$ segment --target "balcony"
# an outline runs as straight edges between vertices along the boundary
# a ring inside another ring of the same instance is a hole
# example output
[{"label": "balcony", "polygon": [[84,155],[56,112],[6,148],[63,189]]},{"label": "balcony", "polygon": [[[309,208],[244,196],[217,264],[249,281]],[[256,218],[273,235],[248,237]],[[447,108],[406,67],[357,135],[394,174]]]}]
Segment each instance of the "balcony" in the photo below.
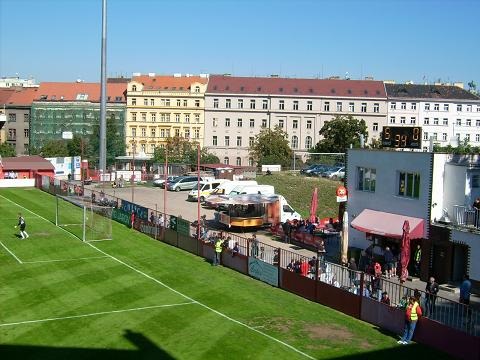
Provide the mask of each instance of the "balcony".
[{"label": "balcony", "polygon": [[473,230],[480,231],[480,210],[466,206],[462,205],[453,205],[453,219],[451,219],[453,224],[460,227]]}]

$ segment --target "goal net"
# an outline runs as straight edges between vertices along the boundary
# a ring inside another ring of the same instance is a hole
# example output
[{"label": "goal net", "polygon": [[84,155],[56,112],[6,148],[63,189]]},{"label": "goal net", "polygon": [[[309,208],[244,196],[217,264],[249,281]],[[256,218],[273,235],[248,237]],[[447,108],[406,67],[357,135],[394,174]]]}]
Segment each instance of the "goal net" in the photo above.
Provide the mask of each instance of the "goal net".
[{"label": "goal net", "polygon": [[112,207],[101,206],[93,203],[88,199],[76,196],[64,196],[56,195],[56,225],[64,229],[85,242],[91,241],[108,240],[112,240]]}]

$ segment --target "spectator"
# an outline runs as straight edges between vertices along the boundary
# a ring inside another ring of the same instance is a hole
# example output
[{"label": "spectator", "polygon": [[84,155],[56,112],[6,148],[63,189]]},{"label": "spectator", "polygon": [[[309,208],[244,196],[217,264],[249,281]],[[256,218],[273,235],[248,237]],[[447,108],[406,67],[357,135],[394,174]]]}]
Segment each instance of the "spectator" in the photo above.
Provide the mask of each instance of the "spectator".
[{"label": "spectator", "polygon": [[316,256],[313,256],[308,262],[310,268],[310,272],[311,272],[315,273],[316,263],[317,265],[317,260]]},{"label": "spectator", "polygon": [[419,276],[420,272],[420,266],[422,254],[421,247],[420,245],[417,245],[416,252],[415,250],[414,257],[414,274],[415,276]]},{"label": "spectator", "polygon": [[404,333],[402,337],[398,342],[398,344],[406,345],[410,343],[413,337],[416,325],[419,318],[422,314],[422,311],[417,300],[413,297],[410,297],[409,302],[406,308],[406,314],[405,312],[406,317],[405,322]]},{"label": "spectator", "polygon": [[363,251],[362,249],[358,266],[360,271],[365,272],[366,272],[368,265],[369,260],[364,249]]},{"label": "spectator", "polygon": [[228,245],[228,246],[229,249],[233,249],[235,245],[235,244],[239,244],[235,242],[231,237],[232,236],[228,236],[226,240]]},{"label": "spectator", "polygon": [[224,240],[220,238],[217,238],[215,242],[215,255],[213,263],[213,266],[216,266],[220,264],[221,260],[221,255],[223,248],[223,244]]},{"label": "spectator", "polygon": [[309,267],[307,261],[306,263],[305,259],[302,259],[300,266],[301,275],[307,277],[309,271]]},{"label": "spectator", "polygon": [[286,268],[290,271],[293,272],[295,271],[295,263],[294,259],[291,259],[290,263],[288,264]]},{"label": "spectator", "polygon": [[400,299],[400,301],[397,307],[399,308],[406,309],[406,308],[408,305],[408,297],[409,296],[405,295]]},{"label": "spectator", "polygon": [[279,257],[279,251],[278,249],[274,249],[273,264],[274,266],[278,266],[279,264],[280,255]]},{"label": "spectator", "polygon": [[239,246],[238,242],[235,242],[235,244],[232,250],[232,257],[234,257],[238,254],[240,250],[239,251]]},{"label": "spectator", "polygon": [[155,224],[155,216],[153,211],[151,211],[150,216],[150,218],[149,219],[151,224]]},{"label": "spectator", "polygon": [[164,226],[164,218],[163,214],[159,214],[161,215],[157,218],[157,226],[159,226],[161,228],[165,227]]},{"label": "spectator", "polygon": [[439,286],[434,277],[430,277],[425,289],[426,293],[425,306],[425,310],[426,316],[431,316],[434,314],[436,298],[437,294],[439,291]]},{"label": "spectator", "polygon": [[385,271],[385,275],[387,278],[391,278],[392,271],[393,267],[393,254],[388,246],[385,249],[384,253]]},{"label": "spectator", "polygon": [[381,293],[381,272],[380,275],[373,275],[371,279],[372,292],[371,296],[376,299],[379,300],[380,300],[381,296],[380,291]]},{"label": "spectator", "polygon": [[396,246],[392,246],[391,253],[392,251],[393,257],[393,266],[391,270],[391,276],[394,277],[396,276],[397,272],[398,262],[398,258],[399,254],[398,250]]},{"label": "spectator", "polygon": [[479,226],[480,228],[480,197],[477,197],[472,206],[473,210],[475,211],[474,218],[474,226],[478,228]]},{"label": "spectator", "polygon": [[390,303],[390,299],[387,292],[385,290],[382,294],[382,296],[380,302],[389,306],[390,306],[391,302]]},{"label": "spectator", "polygon": [[356,271],[358,271],[358,268],[354,258],[352,257],[348,265],[349,270],[350,274],[350,279],[351,283],[355,283],[356,277]]},{"label": "spectator", "polygon": [[130,223],[132,230],[134,227],[135,217],[135,213],[132,209],[130,217]]},{"label": "spectator", "polygon": [[374,273],[375,277],[381,277],[382,275],[382,270],[381,265],[377,262],[375,262],[374,265]]},{"label": "spectator", "polygon": [[251,245],[251,252],[253,257],[257,258],[259,253],[259,243],[257,239],[255,234],[253,234],[251,240],[250,239]]},{"label": "spectator", "polygon": [[296,260],[294,264],[294,269],[295,273],[296,273],[300,274],[301,272],[301,264],[299,260]]},{"label": "spectator", "polygon": [[463,278],[464,279],[460,287],[460,296],[459,301],[460,303],[465,305],[464,308],[464,315],[466,315],[466,319],[465,322],[466,324],[470,324],[471,320],[470,299],[471,291],[471,282],[468,275],[466,273]]}]

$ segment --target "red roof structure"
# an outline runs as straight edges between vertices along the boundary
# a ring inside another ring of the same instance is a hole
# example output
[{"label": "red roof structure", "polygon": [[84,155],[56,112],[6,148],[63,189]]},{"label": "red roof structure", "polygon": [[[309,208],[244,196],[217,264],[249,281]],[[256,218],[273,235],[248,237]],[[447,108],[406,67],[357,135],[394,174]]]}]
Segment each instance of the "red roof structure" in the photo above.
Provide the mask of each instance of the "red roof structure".
[{"label": "red roof structure", "polygon": [[133,81],[143,84],[143,90],[156,90],[175,91],[190,90],[192,84],[195,83],[207,84],[208,78],[197,76],[183,76],[179,77],[171,76],[156,76],[142,75],[140,76],[136,76],[132,78],[132,82]]},{"label": "red roof structure", "polygon": [[2,158],[2,163],[3,171],[13,171],[26,170],[26,169],[35,171],[42,170],[54,170],[55,168],[51,162],[37,155],[32,156],[10,157],[6,158]]},{"label": "red roof structure", "polygon": [[31,105],[33,101],[38,95],[38,88],[21,88],[19,89],[15,89],[12,93],[8,99],[6,104],[7,106],[11,105],[22,106],[31,106]]},{"label": "red roof structure", "polygon": [[[80,101],[99,102],[100,100],[101,88],[100,83],[94,83],[76,82],[72,83],[60,82],[42,82],[38,88],[37,95],[34,100],[37,101]],[[106,89],[107,91],[107,102],[126,102],[126,83],[107,83]]]},{"label": "red roof structure", "polygon": [[382,81],[360,80],[346,80],[312,79],[278,78],[246,77],[235,77],[219,75],[212,75],[209,80],[207,93],[216,94],[265,94],[272,95],[303,96],[342,97],[359,98],[357,97],[380,98],[386,98],[386,94],[385,87]]}]

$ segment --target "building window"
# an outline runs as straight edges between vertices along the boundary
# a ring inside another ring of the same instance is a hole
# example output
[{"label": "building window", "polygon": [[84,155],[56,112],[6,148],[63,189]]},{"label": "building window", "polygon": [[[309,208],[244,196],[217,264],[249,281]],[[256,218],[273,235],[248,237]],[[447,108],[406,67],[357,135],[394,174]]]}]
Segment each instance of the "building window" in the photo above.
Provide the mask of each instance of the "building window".
[{"label": "building window", "polygon": [[374,103],[373,112],[375,113],[379,113],[379,103]]},{"label": "building window", "polygon": [[213,136],[212,139],[212,144],[213,146],[217,146],[218,144],[217,136]]},{"label": "building window", "polygon": [[472,105],[468,104],[470,105],[467,105],[467,112],[472,112]]},{"label": "building window", "polygon": [[213,127],[217,127],[218,125],[218,118],[213,118],[212,121],[212,125]]},{"label": "building window", "polygon": [[299,106],[299,102],[297,101],[293,101],[293,110],[298,110]]},{"label": "building window", "polygon": [[461,104],[457,104],[457,112],[461,112],[462,110],[462,105]]},{"label": "building window", "polygon": [[225,103],[225,107],[228,109],[229,108],[231,108],[231,99],[226,99]]},{"label": "building window", "polygon": [[292,125],[293,129],[298,129],[298,120],[293,120]]},{"label": "building window", "polygon": [[420,188],[420,174],[417,173],[399,172],[398,195],[417,199],[419,198]]},{"label": "building window", "polygon": [[255,120],[254,119],[250,119],[249,122],[250,129],[251,127],[252,129],[255,125]]},{"label": "building window", "polygon": [[155,103],[154,99],[150,99],[150,106],[154,106],[155,104]]},{"label": "building window", "polygon": [[374,132],[378,132],[378,123],[373,123],[373,130]]},{"label": "building window", "polygon": [[150,153],[154,153],[155,149],[155,144],[151,144],[150,147]]},{"label": "building window", "polygon": [[218,99],[214,99],[213,102],[213,106],[214,108],[218,108],[219,104],[219,100]]},{"label": "building window", "polygon": [[424,118],[424,125],[429,125],[429,118]]},{"label": "building window", "polygon": [[28,122],[29,120],[29,114],[24,114],[24,122]]},{"label": "building window", "polygon": [[237,106],[239,109],[243,109],[243,99],[238,99]]},{"label": "building window", "polygon": [[268,100],[263,100],[262,103],[262,108],[266,110],[267,108],[268,110]]},{"label": "building window", "polygon": [[427,132],[423,132],[423,140],[429,140],[429,133]]},{"label": "building window", "polygon": [[443,141],[447,141],[448,135],[447,133],[443,133],[442,135],[442,139]]},{"label": "building window", "polygon": [[465,141],[469,142],[470,140],[470,134],[465,134]]},{"label": "building window", "polygon": [[444,104],[443,108],[445,108],[443,110],[448,112],[449,110],[449,104]]},{"label": "building window", "polygon": [[248,166],[254,166],[254,159],[250,157],[248,160]]},{"label": "building window", "polygon": [[298,137],[294,135],[293,137],[292,135],[291,144],[291,148],[293,149],[297,149],[298,147]]},{"label": "building window", "polygon": [[414,125],[416,124],[416,117],[411,117],[411,121],[410,119],[411,122],[410,123]]},{"label": "building window", "polygon": [[312,138],[311,136],[307,136],[305,139],[305,148],[308,149],[312,148]]},{"label": "building window", "polygon": [[366,113],[367,111],[367,103],[362,103],[361,106],[361,111],[362,113]]},{"label": "building window", "polygon": [[329,112],[330,110],[330,102],[325,102],[324,105],[324,110],[325,112]]},{"label": "building window", "polygon": [[151,137],[154,138],[155,138],[156,134],[156,130],[157,129],[153,128],[151,130]]},{"label": "building window", "polygon": [[439,118],[434,118],[433,121],[434,126],[435,125],[439,125]]},{"label": "building window", "polygon": [[190,129],[188,128],[187,127],[184,131],[184,137],[187,139],[191,138],[190,137]]},{"label": "building window", "polygon": [[195,104],[194,102],[195,106],[196,107],[200,107],[200,100],[195,100]]},{"label": "building window", "polygon": [[181,129],[177,128],[175,130],[175,137],[179,137],[180,135],[180,130]]},{"label": "building window", "polygon": [[200,137],[200,129],[198,128],[194,128],[194,135],[195,139],[199,139]]},{"label": "building window", "polygon": [[195,122],[198,123],[200,122],[200,114],[195,114]]},{"label": "building window", "polygon": [[307,101],[307,110],[309,111],[313,110],[313,102],[311,101]]},{"label": "building window", "polygon": [[184,118],[185,123],[190,123],[190,114],[186,114],[185,113]]},{"label": "building window", "polygon": [[135,106],[136,104],[136,98],[132,98],[131,101],[131,105]]},{"label": "building window", "polygon": [[156,113],[151,113],[151,120],[152,122],[156,122]]},{"label": "building window", "polygon": [[225,127],[230,127],[230,118],[226,118],[225,121]]},{"label": "building window", "polygon": [[176,100],[177,107],[180,107],[181,105],[181,100],[179,99]]},{"label": "building window", "polygon": [[195,91],[194,89],[195,93],[200,93],[200,87],[199,86],[195,86]]},{"label": "building window", "polygon": [[472,122],[471,119],[466,119],[466,126],[471,126]]},{"label": "building window", "polygon": [[428,103],[427,102],[424,106],[424,110],[426,111],[430,111],[430,104]]},{"label": "building window", "polygon": [[131,128],[131,135],[132,137],[136,137],[136,128]]},{"label": "building window", "polygon": [[476,107],[476,111],[479,112],[480,112],[480,105],[477,105]]},{"label": "building window", "polygon": [[401,117],[400,122],[402,124],[406,124],[406,117]]},{"label": "building window", "polygon": [[8,121],[9,123],[14,122],[16,122],[16,114],[9,114],[8,117]]},{"label": "building window", "polygon": [[440,106],[438,105],[440,104],[434,104],[434,111],[439,111]]},{"label": "building window", "polygon": [[8,140],[12,141],[16,140],[16,129],[9,129],[8,132]]},{"label": "building window", "polygon": [[395,116],[391,116],[390,119],[390,124],[395,124]]},{"label": "building window", "polygon": [[141,144],[141,152],[144,153],[146,152],[146,144]]},{"label": "building window", "polygon": [[146,115],[148,114],[144,113],[141,113],[141,120],[144,122],[146,122]]},{"label": "building window", "polygon": [[357,167],[357,190],[369,192],[375,192],[376,184],[376,169],[360,167]]},{"label": "building window", "polygon": [[307,129],[311,129],[312,127],[312,120],[307,120],[306,123],[306,127]]},{"label": "building window", "polygon": [[238,120],[237,118],[237,127],[242,127],[243,125],[243,121],[240,117]]},{"label": "building window", "polygon": [[416,110],[417,108],[417,104],[415,103],[411,103],[411,110]]},{"label": "building window", "polygon": [[141,135],[142,137],[146,137],[146,128],[142,127],[141,130]]},{"label": "building window", "polygon": [[438,140],[438,136],[437,133],[433,133],[433,140],[436,141]]},{"label": "building window", "polygon": [[476,120],[476,126],[479,127],[480,127],[480,120]]},{"label": "building window", "polygon": [[254,145],[255,138],[253,137],[249,137],[249,147],[253,147]]},{"label": "building window", "polygon": [[229,146],[230,145],[230,141],[228,140],[230,140],[229,136],[225,136],[224,141],[225,146]]},{"label": "building window", "polygon": [[237,166],[241,166],[241,159],[242,158],[238,157],[236,159],[236,164]]},{"label": "building window", "polygon": [[160,137],[163,138],[165,137],[165,129],[160,129]]},{"label": "building window", "polygon": [[229,165],[229,158],[228,157],[224,157],[223,163],[226,165]]},{"label": "building window", "polygon": [[284,100],[280,100],[279,103],[279,110],[284,110]]},{"label": "building window", "polygon": [[337,102],[336,106],[337,112],[341,112],[342,110],[342,102]]},{"label": "building window", "polygon": [[456,119],[456,124],[457,126],[461,126],[462,124],[462,123],[461,119]]},{"label": "building window", "polygon": [[278,122],[278,126],[281,128],[285,127],[284,126],[284,120],[282,119],[281,118]]},{"label": "building window", "polygon": [[448,126],[448,118],[443,118],[443,124],[444,126]]},{"label": "building window", "polygon": [[475,136],[475,140],[476,142],[480,142],[480,134],[476,134]]},{"label": "building window", "polygon": [[349,105],[349,110],[350,112],[354,112],[355,111],[355,107],[353,102],[350,102]]},{"label": "building window", "polygon": [[406,110],[406,103],[404,102],[401,103],[401,108],[402,110]]},{"label": "building window", "polygon": [[390,108],[391,110],[395,110],[396,108],[396,102],[391,102],[390,104]]},{"label": "building window", "polygon": [[267,119],[262,119],[262,128],[266,128],[267,126]]},{"label": "building window", "polygon": [[131,91],[132,90],[133,91],[137,91],[137,89],[136,85],[132,85]]},{"label": "building window", "polygon": [[25,138],[29,138],[29,129],[24,129],[24,136]]},{"label": "building window", "polygon": [[183,105],[184,107],[188,107],[188,102],[185,98],[183,101]]},{"label": "building window", "polygon": [[241,147],[242,145],[242,138],[241,136],[237,136],[236,141],[236,143],[237,147]]},{"label": "building window", "polygon": [[250,101],[250,109],[255,109],[256,105],[255,106],[255,101],[256,100],[252,99]]},{"label": "building window", "polygon": [[137,113],[131,113],[131,117],[132,121],[136,121],[137,117]]},{"label": "building window", "polygon": [[175,122],[179,123],[180,121],[180,114],[175,114]]},{"label": "building window", "polygon": [[144,106],[148,106],[148,99],[144,98]]}]

